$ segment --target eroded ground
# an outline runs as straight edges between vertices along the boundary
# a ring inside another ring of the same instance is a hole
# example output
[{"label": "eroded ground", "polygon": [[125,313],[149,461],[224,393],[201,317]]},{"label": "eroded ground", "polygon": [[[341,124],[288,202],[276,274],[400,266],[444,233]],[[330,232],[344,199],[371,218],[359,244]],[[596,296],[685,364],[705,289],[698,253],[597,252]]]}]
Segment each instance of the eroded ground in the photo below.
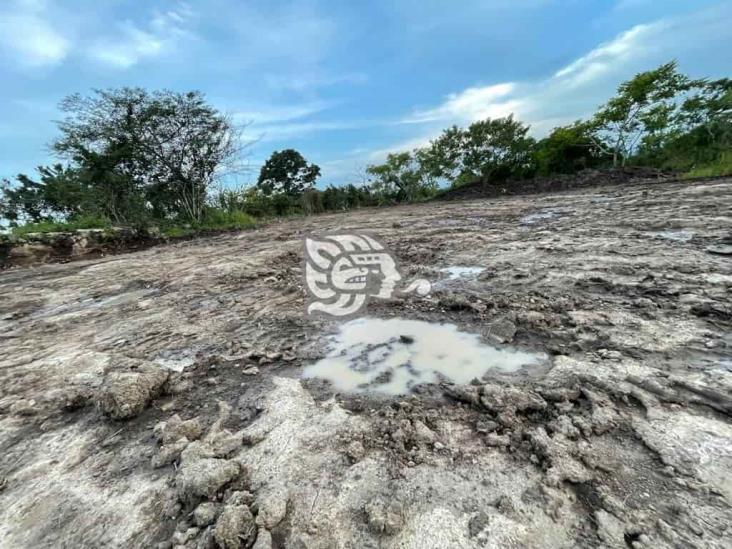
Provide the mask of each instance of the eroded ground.
[{"label": "eroded ground", "polygon": [[[396,547],[724,547],[732,536],[732,375],[730,219],[731,180],[625,186],[550,195],[420,205],[322,216],[279,223],[257,230],[87,261],[0,273],[0,547],[293,547],[297,548]],[[550,364],[517,372],[496,372],[466,385],[431,384],[403,396],[337,393],[326,381],[300,379],[303,368],[326,355],[326,337],[338,329],[337,323],[305,319],[300,240],[305,233],[361,231],[380,236],[396,253],[408,278],[431,279],[434,289],[426,299],[411,295],[369,305],[369,317],[448,322],[491,343],[549,356]]]}]

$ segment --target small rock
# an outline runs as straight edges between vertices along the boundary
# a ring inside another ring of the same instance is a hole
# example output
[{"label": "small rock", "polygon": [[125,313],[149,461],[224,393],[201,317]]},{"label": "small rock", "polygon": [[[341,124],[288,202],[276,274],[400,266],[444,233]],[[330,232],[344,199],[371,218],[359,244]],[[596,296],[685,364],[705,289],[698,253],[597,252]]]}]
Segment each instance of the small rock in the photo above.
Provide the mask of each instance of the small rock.
[{"label": "small rock", "polygon": [[182,532],[177,532],[172,536],[171,541],[176,545],[184,545],[187,543],[197,535],[200,528],[192,527]]},{"label": "small rock", "polygon": [[617,361],[621,361],[623,357],[622,353],[616,350],[600,349],[596,353],[602,358],[608,360]]},{"label": "small rock", "polygon": [[38,411],[35,400],[19,399],[12,404],[9,408],[9,412],[14,415],[21,416],[26,416],[35,415]]},{"label": "small rock", "polygon": [[566,401],[555,402],[554,404],[557,409],[564,414],[568,413],[570,411],[574,408],[574,404],[572,402]]},{"label": "small rock", "polygon": [[224,509],[216,522],[214,530],[214,536],[217,543],[222,549],[238,549],[251,547],[255,540],[257,533],[257,528],[254,518],[247,505],[227,505]]},{"label": "small rock", "polygon": [[217,513],[217,505],[212,502],[204,502],[199,504],[193,512],[193,520],[196,525],[200,527],[205,527],[211,524],[215,521]]},{"label": "small rock", "polygon": [[413,425],[415,433],[415,438],[418,442],[427,443],[432,443],[435,441],[436,437],[435,433],[420,420],[414,420]]},{"label": "small rock", "polygon": [[446,447],[439,441],[434,443],[434,449],[438,451],[442,450]]},{"label": "small rock", "polygon": [[113,372],[107,375],[97,398],[97,404],[105,414],[114,419],[124,419],[137,416],[161,391],[169,376],[169,371],[151,366],[143,366],[135,371],[119,372]]},{"label": "small rock", "polygon": [[161,411],[166,412],[168,412],[174,409],[175,409],[176,405],[177,405],[175,400],[170,400],[170,401],[163,403],[160,407]]},{"label": "small rock", "polygon": [[257,514],[256,523],[268,530],[272,530],[276,526],[283,520],[286,514],[289,495],[284,487],[280,486],[273,489],[269,489],[261,496],[257,499]]},{"label": "small rock", "polygon": [[197,417],[183,421],[179,415],[175,414],[166,421],[158,423],[154,428],[154,434],[163,445],[169,444],[185,437],[189,441],[199,440],[203,433],[203,429]]},{"label": "small rock", "polygon": [[516,325],[510,320],[506,318],[499,318],[488,325],[487,336],[501,343],[507,343],[513,341],[517,330]]},{"label": "small rock", "polygon": [[476,430],[480,433],[485,434],[495,431],[499,426],[497,422],[488,420],[490,421],[479,421],[476,426]]},{"label": "small rock", "polygon": [[199,442],[193,442],[183,452],[181,458],[181,465],[176,478],[176,487],[181,501],[193,501],[201,497],[213,498],[224,486],[236,478],[241,473],[240,466],[238,462],[215,458],[206,456],[212,451],[202,451]]},{"label": "small rock", "polygon": [[506,447],[510,445],[510,440],[508,436],[504,435],[500,435],[493,433],[491,433],[486,436],[485,441],[486,445],[492,447]]},{"label": "small rock", "polygon": [[188,439],[184,437],[161,447],[159,451],[153,458],[151,464],[153,468],[159,468],[170,464],[178,460],[181,454],[190,443]]},{"label": "small rock", "polygon": [[173,395],[178,395],[187,392],[193,388],[193,382],[189,379],[182,379],[171,384],[169,388],[169,393]]},{"label": "small rock", "polygon": [[258,367],[254,366],[252,366],[243,370],[242,373],[245,375],[251,376],[259,374],[260,371]]},{"label": "small rock", "polygon": [[363,444],[359,441],[353,441],[346,447],[346,454],[348,458],[351,463],[355,463],[361,460],[365,455],[365,450]]},{"label": "small rock", "polygon": [[266,529],[260,528],[257,533],[256,543],[252,547],[252,549],[272,549],[272,536],[270,532]]},{"label": "small rock", "polygon": [[402,529],[404,522],[402,506],[397,502],[392,501],[388,504],[379,498],[368,502],[364,508],[366,515],[367,522],[372,531],[378,534],[394,535]]},{"label": "small rock", "polygon": [[597,534],[600,539],[609,546],[621,547],[625,545],[624,530],[623,523],[609,513],[601,509],[595,512],[595,519],[597,526]]}]

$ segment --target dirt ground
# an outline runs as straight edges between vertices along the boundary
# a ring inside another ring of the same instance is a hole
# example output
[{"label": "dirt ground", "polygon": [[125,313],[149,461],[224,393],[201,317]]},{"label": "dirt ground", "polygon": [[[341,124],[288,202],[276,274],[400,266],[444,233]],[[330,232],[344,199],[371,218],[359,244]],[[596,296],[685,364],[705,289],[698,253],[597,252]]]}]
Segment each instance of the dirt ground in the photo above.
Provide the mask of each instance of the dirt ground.
[{"label": "dirt ground", "polygon": [[[289,220],[252,231],[157,247],[143,252],[0,272],[0,547],[371,548],[532,547],[728,547],[732,534],[732,262],[732,180],[618,186],[542,195],[434,203]],[[463,386],[439,383],[396,398],[336,393],[326,382],[300,379],[302,368],[326,354],[326,336],[337,330],[337,322],[305,318],[301,240],[306,233],[363,232],[379,236],[396,253],[406,277],[432,280],[434,290],[425,298],[414,295],[371,303],[365,315],[449,322],[490,342],[548,354],[550,366],[516,374],[491,375]],[[447,281],[441,267],[483,267],[478,277]]]}]

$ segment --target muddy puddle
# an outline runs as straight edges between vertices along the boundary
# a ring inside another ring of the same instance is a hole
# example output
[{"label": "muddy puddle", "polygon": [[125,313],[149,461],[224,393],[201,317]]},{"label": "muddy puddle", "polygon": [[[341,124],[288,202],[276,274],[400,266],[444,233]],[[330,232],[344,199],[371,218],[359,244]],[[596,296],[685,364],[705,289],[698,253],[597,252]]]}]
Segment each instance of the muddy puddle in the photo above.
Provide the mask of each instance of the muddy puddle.
[{"label": "muddy puddle", "polygon": [[459,331],[455,325],[403,319],[359,318],[343,324],[338,333],[330,338],[327,356],[304,369],[303,377],[326,379],[335,389],[345,392],[375,392],[390,395],[406,394],[418,385],[443,381],[465,384],[483,376],[490,371],[515,372],[527,367],[538,366],[547,360],[547,356],[513,349],[502,349],[482,343],[479,335]]}]

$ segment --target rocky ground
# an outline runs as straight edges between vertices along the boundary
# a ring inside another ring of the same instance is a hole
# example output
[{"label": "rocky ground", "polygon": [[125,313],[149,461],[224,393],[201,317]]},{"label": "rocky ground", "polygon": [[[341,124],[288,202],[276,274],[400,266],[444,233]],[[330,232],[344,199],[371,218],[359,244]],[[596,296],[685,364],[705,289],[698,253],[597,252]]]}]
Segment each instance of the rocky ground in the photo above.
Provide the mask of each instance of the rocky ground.
[{"label": "rocky ground", "polygon": [[[731,180],[625,185],[552,194],[417,205],[295,219],[251,231],[157,247],[136,253],[0,272],[0,546],[5,547],[443,548],[456,547],[728,547],[732,532],[732,345]],[[438,281],[426,299],[413,295],[370,304],[367,315],[453,323],[492,342],[549,354],[551,366],[517,374],[490,375],[463,387],[443,382],[397,398],[335,393],[327,383],[300,379],[301,369],[326,353],[325,337],[338,326],[332,321],[306,319],[301,272],[303,234],[361,230],[380,236],[398,256],[406,277]],[[441,267],[483,266],[480,276],[445,282]]]}]

